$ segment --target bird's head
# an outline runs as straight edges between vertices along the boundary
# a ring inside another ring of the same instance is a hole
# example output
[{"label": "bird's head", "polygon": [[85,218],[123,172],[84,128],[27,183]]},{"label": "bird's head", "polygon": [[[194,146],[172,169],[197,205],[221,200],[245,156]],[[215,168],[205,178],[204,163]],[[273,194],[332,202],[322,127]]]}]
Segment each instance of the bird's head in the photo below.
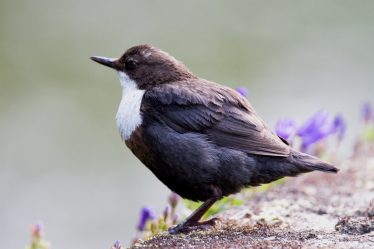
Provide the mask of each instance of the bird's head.
[{"label": "bird's head", "polygon": [[121,84],[126,84],[126,80],[130,80],[134,81],[139,89],[148,89],[148,88],[156,85],[189,79],[195,77],[184,64],[160,49],[149,45],[139,45],[130,48],[119,58],[110,58],[94,56],[91,59],[101,64],[109,67],[115,70],[119,73]]}]

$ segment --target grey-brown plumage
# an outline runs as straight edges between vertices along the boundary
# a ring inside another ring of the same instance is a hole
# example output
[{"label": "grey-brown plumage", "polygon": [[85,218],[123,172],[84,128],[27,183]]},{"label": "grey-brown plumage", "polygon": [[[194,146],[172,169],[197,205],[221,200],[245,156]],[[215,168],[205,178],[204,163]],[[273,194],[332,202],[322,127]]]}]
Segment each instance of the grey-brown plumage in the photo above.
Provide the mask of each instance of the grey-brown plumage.
[{"label": "grey-brown plumage", "polygon": [[192,226],[199,225],[198,221],[204,212],[217,200],[224,196],[235,193],[248,186],[256,186],[276,180],[286,176],[295,176],[299,174],[316,170],[328,172],[338,172],[335,167],[317,158],[294,150],[283,140],[273,133],[256,113],[248,101],[230,88],[199,78],[192,73],[180,62],[161,50],[148,45],[141,45],[128,49],[123,56],[117,60],[110,60],[94,57],[93,60],[122,72],[135,82],[138,88],[144,91],[140,107],[142,121],[125,142],[134,154],[167,186],[182,197],[193,200],[205,201],[205,203],[183,223],[170,231],[175,233],[187,230]]}]

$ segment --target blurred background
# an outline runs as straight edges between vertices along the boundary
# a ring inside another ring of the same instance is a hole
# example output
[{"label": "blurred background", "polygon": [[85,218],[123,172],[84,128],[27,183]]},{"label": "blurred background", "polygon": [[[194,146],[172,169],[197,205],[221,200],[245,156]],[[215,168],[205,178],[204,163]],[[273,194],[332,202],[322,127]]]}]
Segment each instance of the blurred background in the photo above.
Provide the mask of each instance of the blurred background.
[{"label": "blurred background", "polygon": [[359,127],[359,108],[363,101],[374,100],[374,26],[373,1],[215,1],[110,1],[2,0],[0,4],[0,222],[0,242],[2,248],[22,248],[30,241],[28,225],[43,220],[47,239],[52,242],[52,248],[108,248],[116,238],[128,245],[134,236],[139,210],[144,205],[151,205],[161,212],[170,191],[160,182],[134,157],[120,140],[114,120],[121,94],[116,73],[88,60],[90,55],[117,57],[134,44],[148,43],[160,47],[182,61],[199,76],[234,87],[244,86],[249,89],[249,98],[256,110],[272,128],[280,117],[288,116],[303,120],[319,110],[324,109],[332,113],[341,113],[347,119],[348,131],[343,148],[347,157]]}]

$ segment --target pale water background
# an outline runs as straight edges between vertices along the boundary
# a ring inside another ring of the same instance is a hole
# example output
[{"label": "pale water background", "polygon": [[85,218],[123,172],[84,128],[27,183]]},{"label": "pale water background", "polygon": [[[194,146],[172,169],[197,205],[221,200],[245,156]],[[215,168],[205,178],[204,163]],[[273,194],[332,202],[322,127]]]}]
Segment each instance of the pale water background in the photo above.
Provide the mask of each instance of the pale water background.
[{"label": "pale water background", "polygon": [[273,127],[277,119],[284,116],[291,116],[302,120],[323,108],[333,113],[342,113],[348,121],[348,136],[343,147],[346,153],[359,130],[359,107],[364,100],[374,101],[374,5],[372,1],[192,1],[185,2],[177,1],[72,1],[32,0],[28,1],[2,0],[0,6],[0,248],[23,248],[29,241],[28,225],[42,219],[46,229],[46,236],[55,249],[108,248],[116,238],[128,244],[134,234],[139,210],[142,205],[150,205],[161,211],[169,192],[125,147],[117,134],[114,119],[120,97],[120,88],[115,73],[90,61],[88,56],[99,55],[111,57],[119,56],[126,48],[139,43],[150,43],[167,51],[184,62],[199,76],[235,87],[244,86],[249,87],[249,98],[260,115]]}]

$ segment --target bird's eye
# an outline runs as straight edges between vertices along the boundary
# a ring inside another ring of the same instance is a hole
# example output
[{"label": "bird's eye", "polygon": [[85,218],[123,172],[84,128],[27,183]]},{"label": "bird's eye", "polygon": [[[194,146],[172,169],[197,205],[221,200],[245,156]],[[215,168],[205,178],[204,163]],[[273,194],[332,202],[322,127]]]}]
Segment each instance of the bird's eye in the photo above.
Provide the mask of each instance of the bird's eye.
[{"label": "bird's eye", "polygon": [[132,70],[134,69],[136,65],[136,61],[134,60],[128,60],[126,61],[125,62],[125,68],[128,70]]}]

